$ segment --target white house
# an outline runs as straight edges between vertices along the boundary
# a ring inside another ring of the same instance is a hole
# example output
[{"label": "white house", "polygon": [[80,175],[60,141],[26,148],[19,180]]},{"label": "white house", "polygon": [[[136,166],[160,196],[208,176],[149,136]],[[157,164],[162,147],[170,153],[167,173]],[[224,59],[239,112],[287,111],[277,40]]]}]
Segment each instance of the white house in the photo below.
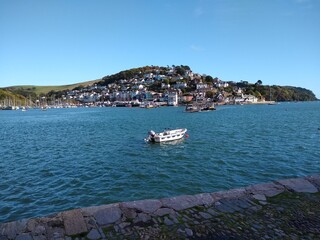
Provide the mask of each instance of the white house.
[{"label": "white house", "polygon": [[162,89],[169,89],[170,88],[170,84],[162,83],[161,86]]},{"label": "white house", "polygon": [[197,90],[206,89],[208,88],[208,84],[204,83],[198,83],[196,86],[196,88]]},{"label": "white house", "polygon": [[243,97],[245,101],[245,102],[252,103],[257,103],[258,102],[258,98],[252,95],[243,95]]},{"label": "white house", "polygon": [[185,82],[177,82],[174,86],[175,89],[182,89],[187,87],[187,83]]},{"label": "white house", "polygon": [[229,83],[221,81],[214,84],[216,85],[214,86],[219,87],[224,87],[225,88],[229,86]]},{"label": "white house", "polygon": [[177,92],[169,92],[168,95],[168,106],[177,106],[178,104],[178,96]]}]

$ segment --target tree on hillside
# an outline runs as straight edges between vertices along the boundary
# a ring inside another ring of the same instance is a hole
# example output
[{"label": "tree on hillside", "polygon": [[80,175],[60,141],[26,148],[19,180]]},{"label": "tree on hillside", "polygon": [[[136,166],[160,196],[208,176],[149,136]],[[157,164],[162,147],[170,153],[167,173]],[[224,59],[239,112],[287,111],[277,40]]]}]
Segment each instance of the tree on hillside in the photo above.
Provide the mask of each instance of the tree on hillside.
[{"label": "tree on hillside", "polygon": [[262,81],[260,80],[258,80],[255,85],[262,85]]},{"label": "tree on hillside", "polygon": [[177,66],[175,69],[177,74],[180,74],[178,75],[184,76],[186,72],[186,71],[183,67]]},{"label": "tree on hillside", "polygon": [[208,98],[213,98],[214,94],[213,91],[206,91],[205,96]]},{"label": "tree on hillside", "polygon": [[213,78],[209,75],[208,74],[205,78],[205,82],[210,83],[214,82],[213,81]]}]

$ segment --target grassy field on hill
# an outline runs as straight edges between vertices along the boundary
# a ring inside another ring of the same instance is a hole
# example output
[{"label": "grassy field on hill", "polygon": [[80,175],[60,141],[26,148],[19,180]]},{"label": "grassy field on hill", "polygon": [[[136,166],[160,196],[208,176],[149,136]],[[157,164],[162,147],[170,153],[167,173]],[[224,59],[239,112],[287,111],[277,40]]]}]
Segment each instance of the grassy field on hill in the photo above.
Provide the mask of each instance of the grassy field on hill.
[{"label": "grassy field on hill", "polygon": [[20,90],[24,90],[30,92],[30,93],[34,93],[38,95],[41,94],[46,94],[50,92],[51,91],[61,91],[69,89],[70,90],[74,89],[75,87],[84,86],[84,87],[93,85],[93,84],[98,82],[102,80],[100,79],[96,79],[98,80],[93,80],[84,82],[67,85],[55,86],[38,86],[30,85],[12,86],[4,88],[10,91],[15,92]]}]

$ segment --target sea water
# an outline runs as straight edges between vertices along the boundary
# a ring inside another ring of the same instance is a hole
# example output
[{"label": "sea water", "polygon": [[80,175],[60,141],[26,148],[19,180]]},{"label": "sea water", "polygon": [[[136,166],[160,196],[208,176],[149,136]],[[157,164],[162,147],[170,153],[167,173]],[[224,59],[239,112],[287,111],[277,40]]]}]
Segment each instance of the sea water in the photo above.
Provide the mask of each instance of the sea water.
[{"label": "sea water", "polygon": [[[36,110],[20,111],[0,111],[0,222],[7,222],[25,218],[43,216],[65,210],[124,201],[159,198],[224,190],[281,179],[320,173],[320,102],[308,102],[306,103],[283,103],[276,105],[219,106],[216,111],[197,113],[185,113],[183,107],[164,107],[153,109],[129,108],[89,108]],[[149,130],[162,131],[166,128],[187,128],[189,137],[181,141],[159,144],[151,144],[144,141]]]}]

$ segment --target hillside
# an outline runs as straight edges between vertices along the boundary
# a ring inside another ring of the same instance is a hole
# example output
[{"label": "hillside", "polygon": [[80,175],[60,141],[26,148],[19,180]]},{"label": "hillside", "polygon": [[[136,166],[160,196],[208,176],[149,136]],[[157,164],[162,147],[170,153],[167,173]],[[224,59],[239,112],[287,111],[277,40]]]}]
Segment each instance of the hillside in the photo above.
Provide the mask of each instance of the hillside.
[{"label": "hillside", "polygon": [[77,87],[83,87],[90,86],[101,81],[101,79],[96,79],[98,80],[92,80],[84,82],[66,85],[56,86],[38,86],[30,85],[12,86],[4,88],[3,89],[10,91],[14,93],[22,95],[26,97],[30,96],[31,95],[33,97],[37,95],[45,95],[52,91],[58,92],[60,91],[71,90]]},{"label": "hillside", "polygon": [[3,103],[8,101],[8,102],[12,101],[11,102],[15,101],[20,102],[25,102],[26,98],[23,96],[12,92],[4,89],[0,89],[0,105],[3,101]]},{"label": "hillside", "polygon": [[[185,86],[179,89],[182,94],[187,94],[196,95],[200,93],[197,89],[197,84],[205,84],[206,86],[202,93],[216,100],[214,96],[217,96],[222,93],[225,97],[234,98],[239,95],[239,88],[243,94],[252,95],[260,100],[275,101],[314,101],[318,100],[312,91],[304,88],[291,86],[263,85],[261,79],[254,83],[248,83],[247,81],[235,82],[230,81],[226,82],[216,77],[212,77],[209,75],[201,75],[193,72],[189,66],[179,65],[170,67],[156,66],[145,66],[121,71],[115,74],[109,75],[99,79],[73,84],[58,86],[34,86],[30,85],[20,86],[14,86],[5,88],[7,98],[21,98],[22,96],[35,102],[39,97],[44,96],[52,100],[62,98],[67,95],[70,90],[75,90],[79,93],[84,94],[90,94],[93,89],[95,89],[95,93],[103,94],[101,88],[99,91],[95,88],[86,89],[95,84],[108,88],[107,92],[112,94],[119,95],[120,89],[125,89],[126,92],[134,90],[137,85],[142,84],[145,91],[150,91],[162,93],[168,90],[178,90],[172,86],[183,83]],[[163,88],[162,83],[172,87],[167,88]],[[227,84],[224,88],[220,86]]]}]

